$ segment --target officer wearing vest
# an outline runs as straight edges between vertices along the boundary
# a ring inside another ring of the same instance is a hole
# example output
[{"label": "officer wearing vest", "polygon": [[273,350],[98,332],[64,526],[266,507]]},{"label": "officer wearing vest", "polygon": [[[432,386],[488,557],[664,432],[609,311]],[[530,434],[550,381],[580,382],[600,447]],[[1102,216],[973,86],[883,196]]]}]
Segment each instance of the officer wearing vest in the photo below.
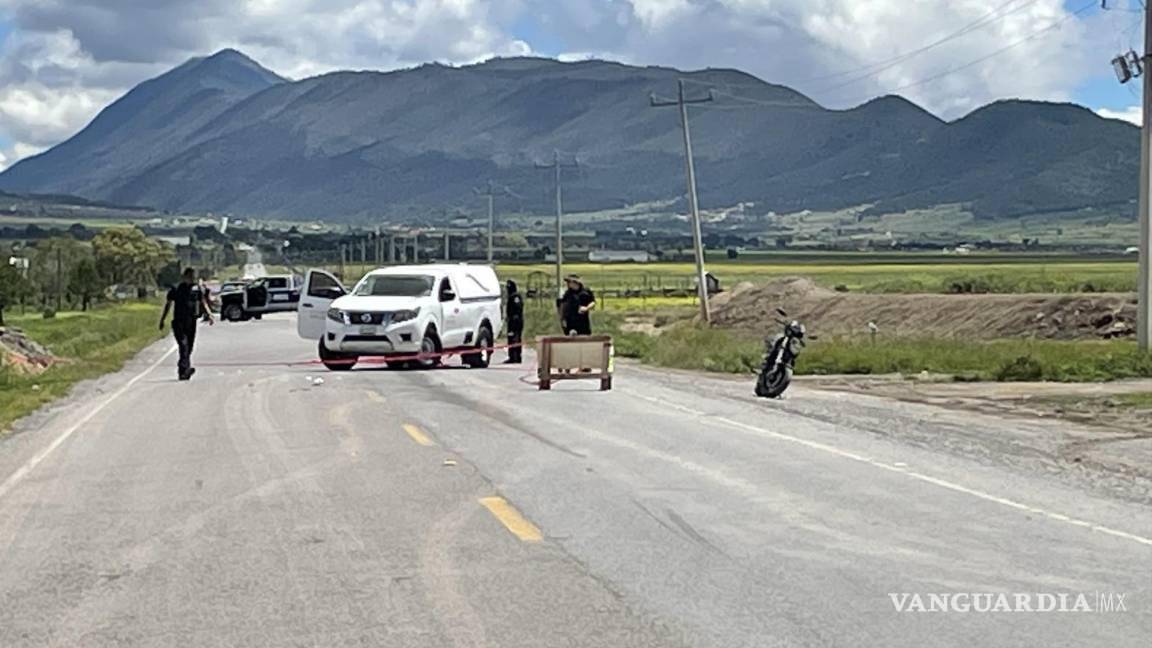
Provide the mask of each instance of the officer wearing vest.
[{"label": "officer wearing vest", "polygon": [[178,379],[182,381],[189,380],[196,371],[191,365],[191,356],[194,345],[198,320],[203,317],[210,325],[214,323],[206,294],[197,280],[195,270],[190,267],[183,270],[181,283],[170,289],[158,328],[163,331],[168,314],[172,313],[171,329],[178,346],[179,357],[178,362]]},{"label": "officer wearing vest", "polygon": [[508,349],[508,359],[504,362],[508,364],[518,364],[522,362],[522,340],[524,325],[524,304],[522,295],[518,291],[517,283],[509,279],[506,283],[507,298],[506,307],[506,314]]}]

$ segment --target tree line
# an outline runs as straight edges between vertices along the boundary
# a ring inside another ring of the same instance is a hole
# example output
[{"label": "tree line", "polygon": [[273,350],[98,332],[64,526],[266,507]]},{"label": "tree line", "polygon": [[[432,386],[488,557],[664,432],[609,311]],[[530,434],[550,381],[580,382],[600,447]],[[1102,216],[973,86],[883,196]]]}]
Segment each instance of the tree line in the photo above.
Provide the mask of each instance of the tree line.
[{"label": "tree line", "polygon": [[4,311],[15,306],[39,308],[47,317],[64,308],[88,309],[113,286],[124,286],[143,290],[177,281],[180,270],[173,247],[151,238],[134,226],[104,229],[89,241],[78,240],[67,234],[0,249],[0,326],[4,323]]}]

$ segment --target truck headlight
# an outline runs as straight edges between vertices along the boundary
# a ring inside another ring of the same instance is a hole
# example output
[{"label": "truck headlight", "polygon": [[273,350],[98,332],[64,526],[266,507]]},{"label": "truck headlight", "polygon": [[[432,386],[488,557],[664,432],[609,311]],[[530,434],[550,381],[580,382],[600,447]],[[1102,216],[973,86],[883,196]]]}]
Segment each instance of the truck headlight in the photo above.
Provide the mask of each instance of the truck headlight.
[{"label": "truck headlight", "polygon": [[392,322],[396,323],[403,322],[415,319],[419,313],[419,308],[415,309],[403,310],[394,312],[392,318]]},{"label": "truck headlight", "polygon": [[344,314],[340,309],[334,308],[330,308],[327,312],[327,318],[335,322],[343,324],[345,323]]}]

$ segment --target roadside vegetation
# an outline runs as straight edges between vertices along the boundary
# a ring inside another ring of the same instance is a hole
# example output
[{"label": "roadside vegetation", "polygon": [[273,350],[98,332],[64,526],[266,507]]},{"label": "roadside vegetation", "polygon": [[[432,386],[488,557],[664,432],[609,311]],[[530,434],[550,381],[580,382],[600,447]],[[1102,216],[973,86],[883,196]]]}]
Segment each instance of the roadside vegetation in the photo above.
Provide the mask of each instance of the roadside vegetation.
[{"label": "roadside vegetation", "polygon": [[[1024,381],[1093,382],[1152,376],[1152,355],[1140,353],[1132,340],[1049,340],[1007,339],[991,340],[896,337],[877,336],[819,338],[808,343],[797,365],[798,375],[946,374],[958,381]],[[690,307],[665,307],[646,310],[614,308],[610,306],[594,315],[594,331],[614,336],[617,355],[664,367],[750,375],[758,369],[763,351],[763,338],[747,332],[705,327],[692,321],[695,311]],[[529,303],[526,339],[560,333],[554,309],[544,302]],[[767,322],[762,335],[774,335],[779,327]]]},{"label": "roadside vegetation", "polygon": [[38,314],[9,316],[9,325],[19,327],[31,338],[47,347],[58,360],[41,373],[31,373],[6,364],[0,364],[0,435],[15,421],[57,398],[64,396],[78,382],[118,370],[141,349],[163,335],[156,326],[159,316],[159,306],[153,303],[129,303],[102,306],[83,312],[66,312],[47,319]]},{"label": "roadside vegetation", "polygon": [[73,236],[73,231],[47,238],[13,242],[0,246],[0,364],[0,432],[39,407],[67,393],[75,383],[119,369],[130,357],[163,334],[156,328],[160,309],[151,299],[158,287],[175,282],[180,270],[172,247],[133,227],[108,227],[90,236]]}]

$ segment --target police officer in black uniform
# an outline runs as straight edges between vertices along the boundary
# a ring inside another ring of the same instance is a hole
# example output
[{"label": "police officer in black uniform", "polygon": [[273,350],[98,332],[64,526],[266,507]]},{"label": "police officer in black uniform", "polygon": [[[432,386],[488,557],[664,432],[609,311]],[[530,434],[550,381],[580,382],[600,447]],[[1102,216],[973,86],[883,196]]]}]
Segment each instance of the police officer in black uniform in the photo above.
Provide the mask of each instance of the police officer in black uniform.
[{"label": "police officer in black uniform", "polygon": [[562,325],[564,333],[570,335],[591,335],[590,311],[596,307],[596,300],[593,292],[585,286],[578,275],[572,274],[565,277],[567,289],[562,297],[558,300]]},{"label": "police officer in black uniform", "polygon": [[207,296],[196,279],[195,270],[190,267],[183,270],[181,283],[169,290],[159,326],[163,331],[168,314],[172,313],[171,329],[178,346],[179,355],[178,366],[178,379],[182,381],[190,379],[195,372],[190,360],[195,340],[198,320],[202,317],[212,326],[213,322]]},{"label": "police officer in black uniform", "polygon": [[508,349],[508,358],[504,363],[509,364],[518,364],[522,362],[522,338],[524,326],[524,304],[522,295],[518,291],[517,284],[512,280],[507,280],[506,285],[507,296],[506,309],[506,314]]}]

